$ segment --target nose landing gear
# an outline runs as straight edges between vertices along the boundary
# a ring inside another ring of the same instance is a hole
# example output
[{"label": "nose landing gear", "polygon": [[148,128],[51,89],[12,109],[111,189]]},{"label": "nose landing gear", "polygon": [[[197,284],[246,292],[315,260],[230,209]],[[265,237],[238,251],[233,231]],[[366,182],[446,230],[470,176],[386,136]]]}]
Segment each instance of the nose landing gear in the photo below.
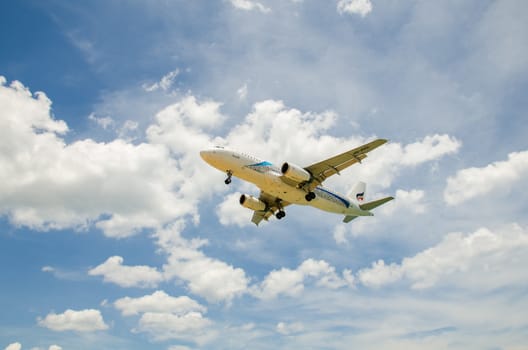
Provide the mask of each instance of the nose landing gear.
[{"label": "nose landing gear", "polygon": [[224,182],[225,182],[226,185],[229,185],[231,183],[232,179],[231,180],[232,176],[232,172],[231,170],[227,170],[227,177]]},{"label": "nose landing gear", "polygon": [[281,210],[279,210],[275,215],[278,220],[279,218],[279,220],[285,217],[286,215],[285,211]]}]

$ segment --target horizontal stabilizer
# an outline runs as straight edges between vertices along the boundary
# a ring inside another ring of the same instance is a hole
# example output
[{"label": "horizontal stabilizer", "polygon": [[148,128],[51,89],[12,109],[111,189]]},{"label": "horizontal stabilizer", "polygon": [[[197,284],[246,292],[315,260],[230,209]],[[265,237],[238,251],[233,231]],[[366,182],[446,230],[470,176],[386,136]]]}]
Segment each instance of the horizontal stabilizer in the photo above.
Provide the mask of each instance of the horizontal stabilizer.
[{"label": "horizontal stabilizer", "polygon": [[358,216],[347,215],[343,220],[344,223],[347,223],[358,217]]},{"label": "horizontal stabilizer", "polygon": [[359,206],[362,210],[369,211],[390,201],[394,199],[394,197],[390,196],[391,197],[387,197],[373,201],[359,205]]}]

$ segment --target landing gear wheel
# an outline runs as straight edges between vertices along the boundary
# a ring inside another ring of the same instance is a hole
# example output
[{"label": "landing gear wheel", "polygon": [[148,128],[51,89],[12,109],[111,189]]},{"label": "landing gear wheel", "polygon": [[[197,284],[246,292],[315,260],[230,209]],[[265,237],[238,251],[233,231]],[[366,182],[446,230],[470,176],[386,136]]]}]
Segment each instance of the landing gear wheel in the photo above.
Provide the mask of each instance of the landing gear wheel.
[{"label": "landing gear wheel", "polygon": [[229,170],[225,173],[227,173],[227,177],[224,182],[225,182],[226,185],[229,185],[230,184],[232,180],[231,181],[232,175],[232,171]]},{"label": "landing gear wheel", "polygon": [[305,197],[306,201],[310,202],[311,201],[314,199],[315,199],[316,196],[314,192],[310,192],[305,195]]},{"label": "landing gear wheel", "polygon": [[281,219],[285,217],[286,215],[287,214],[283,211],[281,210],[276,213],[276,218],[280,220]]}]

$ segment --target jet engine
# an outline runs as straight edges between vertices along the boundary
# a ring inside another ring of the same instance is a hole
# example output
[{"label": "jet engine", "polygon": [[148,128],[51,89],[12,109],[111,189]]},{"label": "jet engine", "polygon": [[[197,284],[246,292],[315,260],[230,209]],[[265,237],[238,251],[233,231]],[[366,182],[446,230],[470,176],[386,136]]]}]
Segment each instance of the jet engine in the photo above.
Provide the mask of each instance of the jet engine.
[{"label": "jet engine", "polygon": [[260,200],[250,195],[244,194],[242,194],[239,201],[242,206],[249,209],[256,211],[262,211],[266,209],[266,204]]},{"label": "jet engine", "polygon": [[286,162],[282,164],[281,170],[282,174],[289,179],[294,181],[298,183],[309,181],[311,179],[311,175],[309,172],[302,168],[294,164],[288,163]]}]

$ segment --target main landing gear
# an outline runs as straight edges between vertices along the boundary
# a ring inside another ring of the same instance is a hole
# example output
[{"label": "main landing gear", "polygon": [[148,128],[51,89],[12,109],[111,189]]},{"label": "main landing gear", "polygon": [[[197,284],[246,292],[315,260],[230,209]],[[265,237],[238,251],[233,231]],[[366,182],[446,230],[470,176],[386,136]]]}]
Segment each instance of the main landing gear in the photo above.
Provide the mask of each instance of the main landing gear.
[{"label": "main landing gear", "polygon": [[316,198],[316,194],[314,192],[310,191],[311,192],[308,192],[305,196],[306,201],[310,202],[311,201]]},{"label": "main landing gear", "polygon": [[285,211],[284,210],[280,199],[279,198],[276,202],[278,210],[275,214],[276,218],[279,220],[285,217],[286,215]]},{"label": "main landing gear", "polygon": [[225,182],[226,185],[229,185],[230,184],[232,180],[231,181],[232,176],[232,172],[231,170],[227,170],[227,177],[224,182]]}]

